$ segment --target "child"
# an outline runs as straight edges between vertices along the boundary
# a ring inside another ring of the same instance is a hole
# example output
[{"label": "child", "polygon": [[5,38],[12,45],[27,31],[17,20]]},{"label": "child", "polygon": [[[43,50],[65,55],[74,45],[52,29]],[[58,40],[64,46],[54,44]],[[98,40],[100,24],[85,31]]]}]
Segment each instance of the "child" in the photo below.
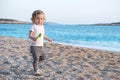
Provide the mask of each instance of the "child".
[{"label": "child", "polygon": [[37,10],[33,12],[31,20],[32,20],[33,24],[29,32],[29,38],[32,40],[30,48],[33,58],[33,64],[34,72],[35,76],[40,75],[41,75],[38,67],[38,63],[42,61],[44,58],[43,54],[44,56],[43,45],[43,40],[45,39],[49,41],[50,42],[52,42],[52,40],[48,38],[48,37],[44,35],[44,28],[43,24],[45,20],[45,16],[44,12],[40,10]]}]

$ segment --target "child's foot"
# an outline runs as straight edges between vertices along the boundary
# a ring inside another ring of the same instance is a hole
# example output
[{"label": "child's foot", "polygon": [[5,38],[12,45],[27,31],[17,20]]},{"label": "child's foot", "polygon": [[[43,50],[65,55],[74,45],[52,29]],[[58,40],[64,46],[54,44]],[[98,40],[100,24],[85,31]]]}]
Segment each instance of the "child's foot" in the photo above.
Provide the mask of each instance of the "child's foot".
[{"label": "child's foot", "polygon": [[41,76],[42,74],[41,75],[40,70],[38,70],[33,74],[36,76]]}]

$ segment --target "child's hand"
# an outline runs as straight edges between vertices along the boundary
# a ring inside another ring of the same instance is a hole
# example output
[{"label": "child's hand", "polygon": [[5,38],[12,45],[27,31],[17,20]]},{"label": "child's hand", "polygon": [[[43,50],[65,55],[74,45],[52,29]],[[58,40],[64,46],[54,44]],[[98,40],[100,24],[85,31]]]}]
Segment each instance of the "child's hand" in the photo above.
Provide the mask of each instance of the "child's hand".
[{"label": "child's hand", "polygon": [[34,37],[34,38],[31,39],[34,41],[36,41],[38,39]]},{"label": "child's hand", "polygon": [[31,38],[34,42],[35,41],[38,39],[35,37],[30,36],[30,40]]},{"label": "child's hand", "polygon": [[44,39],[50,42],[52,42],[52,39],[51,39],[44,35]]},{"label": "child's hand", "polygon": [[47,40],[50,42],[52,42],[52,40],[50,39]]}]

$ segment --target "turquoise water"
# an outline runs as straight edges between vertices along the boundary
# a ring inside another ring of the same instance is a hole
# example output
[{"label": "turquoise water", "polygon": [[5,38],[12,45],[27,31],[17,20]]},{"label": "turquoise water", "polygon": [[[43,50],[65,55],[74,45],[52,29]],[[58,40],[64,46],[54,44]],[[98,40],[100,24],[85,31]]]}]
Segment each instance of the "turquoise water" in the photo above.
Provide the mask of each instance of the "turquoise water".
[{"label": "turquoise water", "polygon": [[[52,24],[45,24],[45,32],[47,33],[45,33],[48,37],[52,38],[54,43],[60,43],[64,44],[77,46],[82,47],[86,47],[100,49],[114,51],[119,51],[120,53],[120,26],[88,26],[72,25],[68,25]],[[0,24],[0,36],[9,36],[13,37],[22,38],[28,39],[28,33],[31,26],[31,24]]]}]

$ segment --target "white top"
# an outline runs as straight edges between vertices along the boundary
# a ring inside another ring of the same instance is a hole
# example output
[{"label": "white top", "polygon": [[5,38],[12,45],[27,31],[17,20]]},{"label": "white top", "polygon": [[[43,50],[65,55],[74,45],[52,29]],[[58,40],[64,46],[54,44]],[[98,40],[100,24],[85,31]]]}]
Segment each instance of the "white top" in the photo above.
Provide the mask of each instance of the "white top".
[{"label": "white top", "polygon": [[31,46],[43,46],[44,33],[44,26],[43,25],[39,26],[34,24],[33,26],[32,24],[32,28],[31,26],[30,31],[34,32],[34,33],[33,37],[37,37],[40,33],[41,35],[41,37],[40,37],[35,41],[32,40],[31,42]]}]

